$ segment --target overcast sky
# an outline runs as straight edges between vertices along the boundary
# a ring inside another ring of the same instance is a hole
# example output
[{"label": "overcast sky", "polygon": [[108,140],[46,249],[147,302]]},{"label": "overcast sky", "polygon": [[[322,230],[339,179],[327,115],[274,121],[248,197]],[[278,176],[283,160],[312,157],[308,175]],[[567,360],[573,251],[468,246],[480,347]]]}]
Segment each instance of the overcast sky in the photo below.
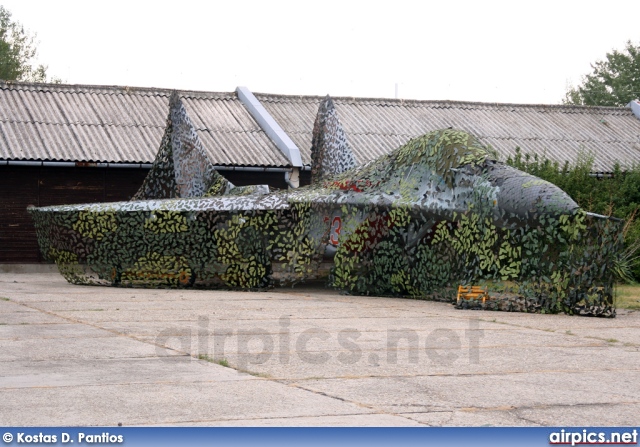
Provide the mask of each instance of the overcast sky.
[{"label": "overcast sky", "polygon": [[173,88],[185,90],[232,91],[240,84],[255,92],[291,94],[374,97],[394,97],[397,89],[399,98],[522,103],[559,104],[569,84],[577,84],[593,63],[613,49],[623,49],[626,41],[640,43],[640,1],[503,1],[331,1],[241,1],[130,1],[0,0],[1,4],[39,40],[39,61],[49,66],[48,75],[62,78],[65,83]]}]

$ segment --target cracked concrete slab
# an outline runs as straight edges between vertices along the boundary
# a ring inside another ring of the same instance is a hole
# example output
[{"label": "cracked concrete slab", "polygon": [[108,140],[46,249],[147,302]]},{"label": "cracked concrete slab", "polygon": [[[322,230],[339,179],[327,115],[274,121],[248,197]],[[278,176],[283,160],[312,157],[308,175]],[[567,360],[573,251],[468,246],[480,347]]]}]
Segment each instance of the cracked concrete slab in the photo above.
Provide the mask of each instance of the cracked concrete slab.
[{"label": "cracked concrete slab", "polygon": [[640,404],[640,312],[623,312],[615,319],[455,310],[450,304],[406,299],[344,296],[328,290],[310,286],[257,292],[107,288],[69,285],[55,272],[0,274],[0,425],[145,425],[356,426],[557,425],[635,425]]},{"label": "cracked concrete slab", "polygon": [[228,420],[230,419],[213,419],[205,421],[181,423],[174,423],[170,426],[200,426],[204,425],[211,426],[236,427],[297,427],[301,426],[306,427],[325,427],[330,426],[353,427],[383,427],[406,426],[424,426],[423,423],[411,419],[410,415],[364,414],[349,415],[348,414],[336,416],[319,416],[272,418],[240,419]]},{"label": "cracked concrete slab", "polygon": [[34,361],[0,362],[0,374],[2,378],[0,389],[17,388],[48,387],[46,388],[120,384],[124,383],[147,384],[206,382],[215,382],[221,384],[229,381],[248,380],[259,380],[256,377],[204,361],[185,356],[171,356],[171,357],[99,359],[87,359]]},{"label": "cracked concrete slab", "polygon": [[209,420],[221,420],[329,416],[368,414],[373,411],[335,399],[261,379],[253,380],[227,381],[220,383],[216,381],[142,384],[129,382],[109,385],[75,385],[71,387],[34,388],[1,389],[2,425],[118,425],[170,424],[184,422],[203,423]]}]

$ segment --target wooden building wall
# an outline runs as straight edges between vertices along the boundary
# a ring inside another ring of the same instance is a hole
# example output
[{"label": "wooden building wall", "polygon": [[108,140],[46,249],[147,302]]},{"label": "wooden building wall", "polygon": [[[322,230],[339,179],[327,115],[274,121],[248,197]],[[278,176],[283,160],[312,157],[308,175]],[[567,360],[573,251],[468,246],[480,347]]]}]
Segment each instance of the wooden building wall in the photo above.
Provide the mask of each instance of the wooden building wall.
[{"label": "wooden building wall", "polygon": [[[129,200],[139,187],[149,171],[145,169],[77,167],[73,168],[57,167],[0,166],[0,263],[37,263],[44,262],[38,246],[33,223],[27,211],[28,205],[39,206]],[[283,189],[287,187],[282,172],[262,172],[220,171],[223,175],[236,185],[267,184],[271,187]]]}]

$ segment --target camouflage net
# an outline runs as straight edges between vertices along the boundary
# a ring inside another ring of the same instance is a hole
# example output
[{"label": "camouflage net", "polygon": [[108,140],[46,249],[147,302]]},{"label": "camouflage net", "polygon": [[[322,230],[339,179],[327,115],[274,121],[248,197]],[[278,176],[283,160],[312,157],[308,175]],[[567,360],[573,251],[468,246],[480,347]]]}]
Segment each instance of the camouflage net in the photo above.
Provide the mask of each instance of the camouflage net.
[{"label": "camouflage net", "polygon": [[289,284],[325,276],[330,286],[355,294],[410,297],[454,301],[458,285],[486,284],[492,298],[483,304],[463,299],[458,307],[603,316],[615,316],[613,264],[621,247],[621,222],[581,211],[572,199],[554,185],[493,160],[476,138],[464,132],[450,129],[431,132],[364,166],[353,168],[355,160],[329,97],[322,103],[313,133],[314,183],[308,187],[271,193],[263,186],[236,188],[211,168],[179,98],[172,97],[167,129],[153,168],[134,200],[127,202],[31,208],[42,252],[57,263],[61,272],[71,283],[152,287],[190,287],[260,289],[276,284]]}]

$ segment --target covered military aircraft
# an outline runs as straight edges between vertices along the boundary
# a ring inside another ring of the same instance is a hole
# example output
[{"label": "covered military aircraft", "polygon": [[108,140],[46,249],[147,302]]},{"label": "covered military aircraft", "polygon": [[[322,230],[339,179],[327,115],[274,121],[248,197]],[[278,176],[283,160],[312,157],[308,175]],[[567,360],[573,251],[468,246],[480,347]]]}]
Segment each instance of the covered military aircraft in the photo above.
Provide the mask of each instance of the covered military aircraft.
[{"label": "covered military aircraft", "polygon": [[492,307],[510,310],[581,313],[593,315],[613,315],[613,277],[610,268],[620,243],[618,222],[583,211],[565,192],[545,181],[498,162],[474,136],[460,130],[448,129],[427,132],[374,161],[358,165],[329,96],[320,105],[313,131],[311,185],[291,190],[270,192],[267,185],[236,187],[215,171],[176,92],[171,97],[166,129],[156,159],[145,181],[131,201],[31,208],[42,253],[55,262],[66,279],[72,283],[121,286],[233,288],[256,289],[322,278],[331,286],[356,294],[452,299],[457,285],[489,281],[496,292]]}]

